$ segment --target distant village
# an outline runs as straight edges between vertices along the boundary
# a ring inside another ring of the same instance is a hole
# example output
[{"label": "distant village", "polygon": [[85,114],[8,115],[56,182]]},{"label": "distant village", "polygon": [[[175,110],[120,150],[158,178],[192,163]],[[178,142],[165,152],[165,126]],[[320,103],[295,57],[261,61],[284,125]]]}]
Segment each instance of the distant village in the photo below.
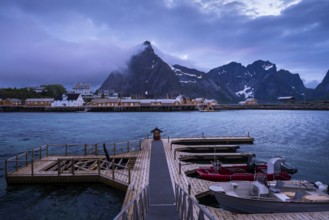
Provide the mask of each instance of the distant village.
[{"label": "distant village", "polygon": [[[10,109],[11,107],[22,108],[26,110],[35,111],[43,109],[48,111],[55,110],[62,111],[69,110],[67,111],[78,109],[82,107],[88,111],[125,111],[129,110],[133,111],[152,110],[194,110],[202,108],[205,109],[213,109],[218,104],[216,100],[212,99],[199,98],[191,99],[188,98],[183,95],[180,95],[173,99],[138,99],[130,97],[119,97],[119,95],[116,91],[110,90],[99,90],[96,95],[92,90],[90,84],[84,83],[76,83],[73,87],[72,92],[65,94],[61,94],[53,98],[28,98],[25,100],[21,100],[17,98],[12,98],[0,99],[0,106],[6,107]],[[40,94],[44,89],[41,87],[32,87],[33,91]]]},{"label": "distant village", "polygon": [[[65,112],[70,111],[93,111],[97,112],[116,111],[186,111],[190,110],[209,111],[213,111],[223,109],[281,109],[289,108],[299,109],[310,109],[310,105],[305,107],[305,105],[301,106],[295,103],[296,101],[295,97],[291,96],[283,97],[278,97],[278,103],[274,105],[260,105],[255,98],[249,98],[236,104],[226,105],[221,105],[215,99],[197,98],[190,98],[183,95],[180,95],[174,98],[159,99],[149,98],[119,97],[119,95],[116,91],[110,90],[98,90],[96,93],[92,91],[91,85],[86,83],[76,83],[73,87],[72,91],[64,94],[60,94],[55,97],[47,98],[27,98],[23,100],[16,98],[10,98],[2,99],[0,96],[0,111],[61,111]],[[327,103],[311,107],[311,109],[329,109],[328,104]],[[28,88],[39,94],[45,90],[42,86]]]}]

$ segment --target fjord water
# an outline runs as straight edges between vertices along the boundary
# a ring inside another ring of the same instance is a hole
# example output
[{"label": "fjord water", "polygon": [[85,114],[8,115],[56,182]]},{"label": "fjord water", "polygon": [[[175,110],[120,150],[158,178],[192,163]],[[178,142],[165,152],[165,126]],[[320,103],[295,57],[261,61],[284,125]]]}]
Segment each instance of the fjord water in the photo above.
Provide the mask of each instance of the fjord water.
[{"label": "fjord water", "polygon": [[241,145],[240,151],[248,151],[256,153],[256,158],[265,160],[277,155],[284,156],[288,162],[297,167],[299,171],[293,178],[329,183],[329,111],[236,110],[236,111],[202,112],[154,112],[98,113],[0,113],[0,157],[1,161],[0,170],[0,216],[5,218],[12,219],[20,218],[25,219],[89,219],[93,218],[102,219],[112,219],[120,210],[124,197],[124,193],[100,184],[36,185],[7,187],[4,178],[4,159],[29,150],[43,144],[60,143],[110,143],[145,138],[155,126],[163,130],[162,138],[173,137],[216,136],[240,136],[249,134],[255,138],[255,143],[251,145]]}]

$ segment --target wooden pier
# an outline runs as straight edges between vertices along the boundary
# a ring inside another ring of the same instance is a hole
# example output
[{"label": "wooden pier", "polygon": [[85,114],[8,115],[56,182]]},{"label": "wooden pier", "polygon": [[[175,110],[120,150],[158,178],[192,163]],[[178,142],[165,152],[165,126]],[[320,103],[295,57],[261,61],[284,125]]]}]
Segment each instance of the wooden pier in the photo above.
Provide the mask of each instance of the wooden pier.
[{"label": "wooden pier", "polygon": [[[128,219],[132,219],[136,210],[142,210],[139,216],[147,216],[145,206],[147,206],[147,189],[150,182],[150,164],[152,148],[152,140],[148,139],[140,141],[125,142],[120,144],[104,144],[109,150],[111,161],[106,160],[102,150],[103,144],[85,145],[80,146],[74,145],[64,145],[63,150],[61,155],[55,155],[50,152],[51,146],[46,145],[35,149],[33,151],[18,155],[5,161],[5,170],[7,184],[43,183],[55,182],[101,182],[117,188],[126,191],[126,194],[123,205],[123,210],[128,214]],[[172,139],[168,138],[162,140],[165,154],[168,166],[173,190],[178,186],[195,200],[210,194],[208,188],[214,182],[189,177],[185,174],[201,166],[199,164],[179,162],[178,158],[187,153],[177,150],[182,147],[182,143],[186,143],[195,145],[196,139]],[[238,214],[214,208],[201,205],[202,212],[209,212],[213,218],[204,218],[207,219],[245,219],[249,220],[264,219],[276,220],[279,219],[329,219],[329,212],[262,214]],[[214,138],[203,137],[203,144],[208,143],[218,144],[217,142],[241,143],[242,137],[226,137]],[[191,219],[197,219],[201,209],[194,206]],[[141,203],[139,199],[142,191],[144,202]],[[248,141],[253,140],[249,137],[246,137]],[[177,200],[177,190],[175,190],[176,198]],[[180,211],[179,218],[183,216]],[[188,213],[187,208],[184,212]]]}]

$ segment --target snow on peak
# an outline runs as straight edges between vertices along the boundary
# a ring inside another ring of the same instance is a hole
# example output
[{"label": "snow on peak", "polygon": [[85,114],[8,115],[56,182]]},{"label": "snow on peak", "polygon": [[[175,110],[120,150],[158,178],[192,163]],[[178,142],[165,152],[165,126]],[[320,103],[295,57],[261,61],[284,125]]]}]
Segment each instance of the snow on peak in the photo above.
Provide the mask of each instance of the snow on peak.
[{"label": "snow on peak", "polygon": [[273,68],[274,65],[272,64],[265,64],[261,67],[263,67],[263,69],[267,71],[268,70],[272,68]]},{"label": "snow on peak", "polygon": [[254,97],[254,89],[245,85],[243,90],[236,92],[235,94],[241,97],[243,94],[245,99]]}]

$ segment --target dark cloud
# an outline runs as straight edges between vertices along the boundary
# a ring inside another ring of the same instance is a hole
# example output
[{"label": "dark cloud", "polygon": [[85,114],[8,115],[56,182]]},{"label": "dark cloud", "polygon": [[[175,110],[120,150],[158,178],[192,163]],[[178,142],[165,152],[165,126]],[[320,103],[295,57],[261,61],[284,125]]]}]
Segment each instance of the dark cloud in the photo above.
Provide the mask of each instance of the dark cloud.
[{"label": "dark cloud", "polygon": [[[37,0],[1,0],[0,5],[0,74],[1,78],[0,86],[15,86],[58,82],[69,86],[79,81],[91,82],[95,87],[101,84],[112,70],[124,66],[128,59],[136,50],[131,48],[147,40],[153,41],[158,48],[164,52],[160,55],[172,64],[176,61],[206,70],[233,61],[241,62],[245,65],[259,59],[269,60],[277,64],[279,68],[284,68],[300,74],[306,81],[321,80],[329,68],[327,57],[329,57],[329,17],[327,12],[329,8],[329,0],[305,0],[284,10],[277,16],[250,17],[242,10],[245,6],[241,3],[219,4],[220,1],[208,0],[209,6],[205,7],[194,1],[181,0],[183,1],[121,0],[103,1],[83,0],[55,0],[51,1]],[[251,7],[247,13],[257,13]]]}]

